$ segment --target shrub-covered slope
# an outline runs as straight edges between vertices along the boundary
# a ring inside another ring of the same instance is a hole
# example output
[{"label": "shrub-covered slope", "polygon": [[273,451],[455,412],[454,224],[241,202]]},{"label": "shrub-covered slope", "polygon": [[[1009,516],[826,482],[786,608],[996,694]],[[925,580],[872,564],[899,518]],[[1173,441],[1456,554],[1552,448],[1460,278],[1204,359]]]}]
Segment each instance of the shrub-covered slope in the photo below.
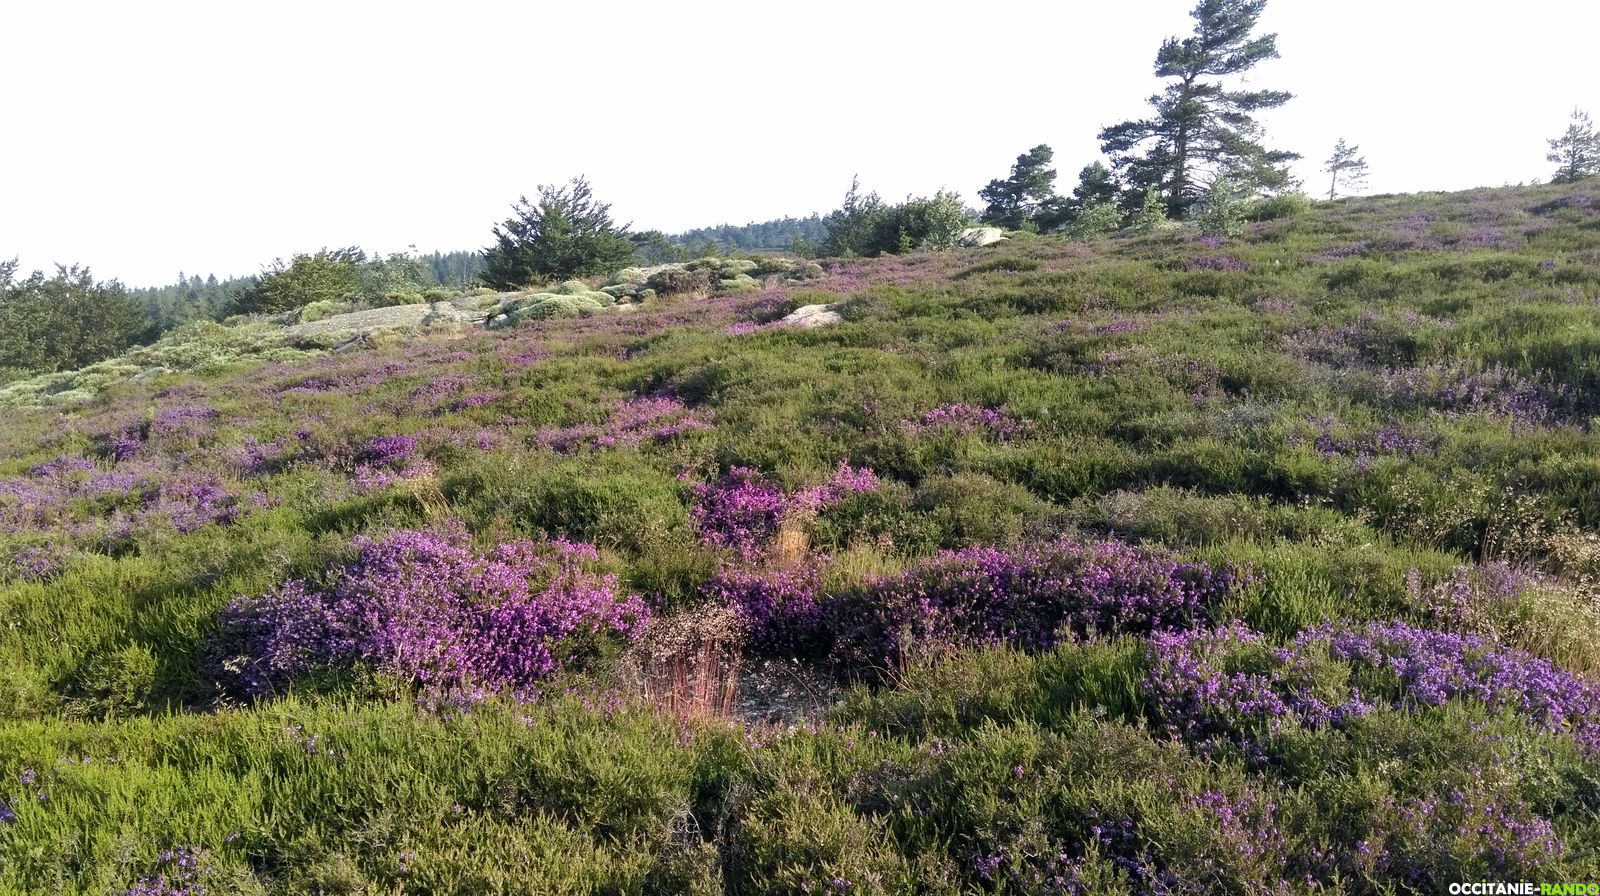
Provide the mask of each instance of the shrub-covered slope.
[{"label": "shrub-covered slope", "polygon": [[[1458,880],[1593,880],[1600,866],[1600,186],[1589,184],[1328,202],[1256,223],[1226,241],[1181,229],[1079,244],[1025,236],[983,249],[826,264],[820,279],[723,294],[656,295],[631,311],[531,319],[507,329],[451,331],[311,357],[291,350],[117,384],[73,409],[8,408],[0,436],[0,889],[8,892],[1229,893],[1433,893]],[[810,330],[779,325],[790,310],[835,304],[845,322]],[[750,699],[759,673],[800,696]]]}]

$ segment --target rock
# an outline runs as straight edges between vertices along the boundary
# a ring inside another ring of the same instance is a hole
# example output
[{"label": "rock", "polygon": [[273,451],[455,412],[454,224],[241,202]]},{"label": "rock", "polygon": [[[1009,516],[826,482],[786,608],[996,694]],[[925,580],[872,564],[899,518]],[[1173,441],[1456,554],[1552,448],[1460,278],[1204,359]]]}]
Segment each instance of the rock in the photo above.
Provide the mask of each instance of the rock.
[{"label": "rock", "polygon": [[523,297],[509,307],[502,306],[503,314],[497,314],[488,321],[488,326],[492,328],[512,327],[529,320],[544,320],[557,317],[570,317],[594,313],[602,310],[615,301],[611,296],[601,293],[588,293],[577,295],[563,295],[544,293],[534,293]]},{"label": "rock", "polygon": [[843,318],[835,309],[836,305],[831,304],[803,305],[782,319],[779,324],[786,326],[795,326],[803,328],[810,328],[843,322]]},{"label": "rock", "polygon": [[955,244],[959,247],[967,248],[980,247],[1008,239],[1000,228],[990,227],[974,227],[963,230],[955,239]]},{"label": "rock", "polygon": [[335,315],[313,322],[303,322],[286,328],[285,333],[291,340],[394,329],[422,329],[441,326],[462,326],[482,321],[488,316],[485,312],[464,310],[449,302],[417,305],[401,305]]}]

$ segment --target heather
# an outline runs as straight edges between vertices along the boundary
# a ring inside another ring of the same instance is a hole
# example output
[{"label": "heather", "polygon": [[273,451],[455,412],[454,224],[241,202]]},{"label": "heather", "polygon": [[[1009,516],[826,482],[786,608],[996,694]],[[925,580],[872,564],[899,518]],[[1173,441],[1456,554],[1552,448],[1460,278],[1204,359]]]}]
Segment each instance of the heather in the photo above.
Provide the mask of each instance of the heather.
[{"label": "heather", "polygon": [[[8,386],[0,445],[0,892],[501,892],[539,879],[550,893],[1433,893],[1458,880],[1585,880],[1600,872],[1597,596],[1600,590],[1599,241],[1592,184],[1288,204],[1226,236],[1177,227],[1078,241],[1021,233],[996,246],[821,262],[806,281],[641,295],[625,309],[293,347],[264,325],[196,327],[112,363]],[[844,322],[812,329],[771,325],[797,307],[835,305]]]}]

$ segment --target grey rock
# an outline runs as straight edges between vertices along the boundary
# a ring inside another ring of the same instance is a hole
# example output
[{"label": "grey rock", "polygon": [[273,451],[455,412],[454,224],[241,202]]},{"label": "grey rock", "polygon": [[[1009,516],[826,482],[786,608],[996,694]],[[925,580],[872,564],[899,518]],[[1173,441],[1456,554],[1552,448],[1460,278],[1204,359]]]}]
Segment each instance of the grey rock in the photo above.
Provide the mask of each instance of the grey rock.
[{"label": "grey rock", "polygon": [[780,321],[780,325],[807,328],[812,328],[820,326],[841,323],[844,319],[835,309],[837,305],[829,304],[818,304],[799,307]]},{"label": "grey rock", "polygon": [[969,248],[979,247],[992,244],[996,242],[1007,240],[1001,229],[993,227],[974,227],[963,230],[956,238],[955,243],[958,247]]}]

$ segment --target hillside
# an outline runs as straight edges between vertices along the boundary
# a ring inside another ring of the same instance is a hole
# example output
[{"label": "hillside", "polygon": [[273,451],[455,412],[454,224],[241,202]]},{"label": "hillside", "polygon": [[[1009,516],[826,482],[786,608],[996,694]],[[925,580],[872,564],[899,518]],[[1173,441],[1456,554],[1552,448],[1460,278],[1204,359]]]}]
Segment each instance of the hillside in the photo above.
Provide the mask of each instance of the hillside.
[{"label": "hillside", "polygon": [[[0,891],[20,893],[378,892],[723,893],[1438,893],[1455,881],[1592,881],[1600,872],[1600,183],[1341,200],[1269,217],[1229,240],[1183,228],[1083,242],[1025,235],[983,248],[826,263],[815,280],[723,271],[687,291],[575,302],[585,284],[482,301],[501,322],[304,344],[276,325],[202,326],[98,369],[11,391],[0,436]],[[803,330],[780,319],[805,305],[834,305],[843,322]]]}]

